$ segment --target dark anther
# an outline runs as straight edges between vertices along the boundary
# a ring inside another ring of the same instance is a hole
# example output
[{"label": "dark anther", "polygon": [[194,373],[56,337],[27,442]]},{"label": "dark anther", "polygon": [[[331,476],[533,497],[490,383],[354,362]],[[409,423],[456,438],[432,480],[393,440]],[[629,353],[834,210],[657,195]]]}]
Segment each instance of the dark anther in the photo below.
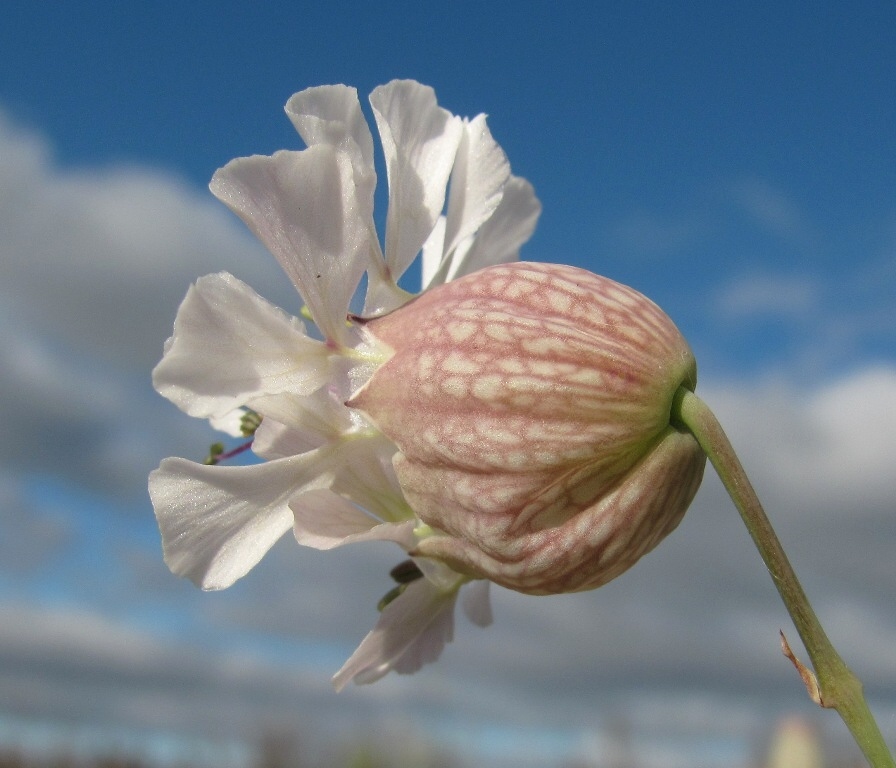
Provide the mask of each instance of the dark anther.
[{"label": "dark anther", "polygon": [[397,584],[378,603],[377,608],[380,612],[403,593],[409,584],[418,579],[423,577],[423,573],[413,560],[409,559],[400,563],[390,570],[390,576]]},{"label": "dark anther", "polygon": [[390,577],[399,584],[407,584],[416,580],[423,576],[422,572],[413,560],[409,559],[400,563],[390,570]]}]

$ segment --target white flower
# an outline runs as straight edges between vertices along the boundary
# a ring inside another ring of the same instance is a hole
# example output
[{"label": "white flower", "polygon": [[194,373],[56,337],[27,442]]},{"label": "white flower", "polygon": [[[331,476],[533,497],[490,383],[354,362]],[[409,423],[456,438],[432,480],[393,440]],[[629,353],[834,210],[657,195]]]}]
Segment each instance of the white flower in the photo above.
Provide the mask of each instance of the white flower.
[{"label": "white flower", "polygon": [[[240,416],[249,408],[263,417],[251,447],[265,462],[246,466],[209,466],[177,458],[166,459],[150,476],[149,486],[169,568],[205,589],[223,589],[247,573],[290,527],[301,544],[321,549],[367,540],[391,540],[410,552],[427,533],[402,495],[391,464],[397,448],[362,415],[344,405],[391,353],[367,335],[362,324],[346,322],[353,298],[366,272],[365,318],[389,313],[412,298],[397,282],[421,252],[424,289],[487,266],[513,260],[533,230],[541,209],[529,183],[511,175],[505,155],[489,134],[484,115],[464,120],[439,107],[432,90],[413,81],[394,81],[373,91],[370,98],[385,157],[390,192],[383,247],[374,227],[374,143],[354,89],[342,85],[311,88],[292,96],[285,109],[308,149],[236,159],[214,174],[210,190],[239,216],[274,255],[297,288],[322,339],[309,336],[302,321],[283,312],[226,272],[202,277],[187,293],[152,379],[157,390],[191,416],[209,419],[213,426],[238,436]],[[415,558],[422,576],[407,583],[383,610],[379,622],[333,680],[338,689],[351,680],[370,683],[390,671],[409,672],[436,658],[453,633],[453,611],[459,589],[471,579],[434,560]],[[478,625],[490,623],[486,581],[476,581],[464,590],[467,613]]]}]

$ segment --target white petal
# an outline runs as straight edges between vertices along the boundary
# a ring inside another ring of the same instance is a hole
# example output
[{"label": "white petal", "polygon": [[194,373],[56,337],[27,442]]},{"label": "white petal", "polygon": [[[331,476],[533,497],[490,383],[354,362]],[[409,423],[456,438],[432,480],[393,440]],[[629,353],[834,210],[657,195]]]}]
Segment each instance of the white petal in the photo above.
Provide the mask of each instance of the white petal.
[{"label": "white petal", "polygon": [[441,591],[450,591],[455,590],[463,584],[466,578],[441,561],[432,558],[413,556],[412,558],[422,573],[424,577]]},{"label": "white petal", "polygon": [[150,475],[149,489],[162,537],[165,562],[173,573],[190,579],[205,590],[224,589],[247,573],[292,525],[294,516],[288,505],[289,499],[300,490],[326,486],[331,476],[327,453],[313,452],[308,454],[255,465],[230,467],[201,465],[179,458],[168,458]]},{"label": "white petal", "polygon": [[422,247],[421,272],[421,289],[426,289],[434,280],[443,262],[445,233],[447,220],[445,216],[440,216],[433,230]]},{"label": "white petal", "polygon": [[351,156],[320,143],[302,152],[279,151],[272,156],[256,156],[236,159],[215,173],[209,188],[215,195],[237,213],[278,260],[307,304],[313,318],[326,339],[337,344],[344,344],[347,334],[345,322],[351,298],[369,261],[369,221],[354,180]]},{"label": "white petal", "polygon": [[471,622],[480,627],[486,627],[492,625],[493,617],[489,593],[490,581],[482,579],[478,579],[465,586],[462,593],[462,606],[465,614]]},{"label": "white petal", "polygon": [[287,393],[256,399],[252,406],[266,415],[255,435],[253,450],[256,454],[266,459],[280,458],[309,451],[343,435],[353,427],[352,415],[350,410],[332,398],[325,387],[305,397]]},{"label": "white petal", "polygon": [[373,262],[368,273],[368,282],[363,311],[363,317],[370,318],[385,314],[405,304],[414,298],[415,294],[409,292],[398,286],[393,280],[390,271],[381,257],[378,264]]},{"label": "white petal", "polygon": [[416,521],[407,521],[401,524],[382,523],[347,500],[329,490],[323,489],[306,492],[293,498],[290,505],[294,515],[294,531],[296,539],[300,544],[322,550],[326,550],[347,544],[374,540],[395,541],[407,550],[415,544],[414,527]]},{"label": "white petal", "polygon": [[[428,627],[407,648],[392,664],[392,670],[400,674],[411,674],[416,672],[424,665],[438,660],[446,644],[452,641],[454,636],[454,608],[457,592],[452,597],[434,617]],[[360,684],[367,682],[362,676],[358,676],[354,679]]]},{"label": "white petal", "polygon": [[233,437],[243,437],[242,421],[246,411],[242,408],[236,408],[219,417],[211,416],[209,419],[210,425],[215,429],[223,432]]},{"label": "white petal", "polygon": [[361,110],[356,89],[343,85],[332,85],[310,88],[295,94],[287,101],[286,112],[298,132],[309,147],[319,144],[325,144],[347,153],[351,157],[356,181],[360,186],[369,187],[371,199],[376,181],[374,166],[374,151],[372,135]]},{"label": "white petal", "polygon": [[494,213],[482,226],[466,248],[461,243],[451,261],[450,269],[445,277],[437,276],[433,284],[439,284],[465,275],[485,267],[518,260],[520,247],[532,236],[541,211],[541,204],[535,196],[533,186],[520,177],[511,176],[505,185],[502,199]]},{"label": "white petal", "polygon": [[327,438],[322,438],[315,432],[298,430],[277,421],[269,416],[266,416],[256,431],[253,442],[252,451],[260,457],[266,460],[272,460],[301,454],[318,448],[327,442]]},{"label": "white petal", "polygon": [[373,91],[370,100],[379,130],[386,160],[389,188],[385,256],[391,279],[396,282],[416,257],[433,228],[444,206],[447,184],[463,130],[463,121],[438,106],[433,89],[412,81],[394,81]]},{"label": "white petal", "polygon": [[476,232],[495,211],[501,201],[504,187],[510,175],[510,166],[505,154],[491,135],[487,126],[485,115],[479,115],[471,121],[465,122],[463,139],[460,144],[451,177],[444,253],[449,256],[459,243]]},{"label": "white petal", "polygon": [[302,323],[266,301],[246,285],[227,272],[202,277],[189,290],[177,313],[173,334],[166,343],[163,358],[153,371],[153,382],[156,389],[190,415],[203,418],[222,418],[259,395],[286,391],[300,394],[313,392],[327,381],[330,371],[328,350],[324,344],[306,336]]},{"label": "white petal", "polygon": [[347,443],[346,448],[353,452],[343,462],[333,484],[333,489],[383,520],[390,522],[399,522],[414,517],[413,513],[406,501],[394,471],[392,460],[397,449],[392,442],[380,434],[354,435]]},{"label": "white petal", "polygon": [[451,622],[457,591],[443,592],[425,579],[418,579],[410,584],[400,596],[385,607],[375,627],[364,639],[358,648],[332,679],[337,692],[353,679],[359,684],[374,682],[393,669],[403,672],[413,672],[422,664],[437,658],[446,642],[451,639]]},{"label": "white petal", "polygon": [[376,235],[373,219],[375,190],[377,178],[375,170],[373,138],[360,106],[356,89],[343,85],[334,85],[310,88],[293,95],[287,103],[286,112],[296,129],[309,147],[319,144],[327,145],[343,152],[350,157],[357,191],[358,215],[368,221],[370,232],[371,260],[382,263],[382,255]]}]

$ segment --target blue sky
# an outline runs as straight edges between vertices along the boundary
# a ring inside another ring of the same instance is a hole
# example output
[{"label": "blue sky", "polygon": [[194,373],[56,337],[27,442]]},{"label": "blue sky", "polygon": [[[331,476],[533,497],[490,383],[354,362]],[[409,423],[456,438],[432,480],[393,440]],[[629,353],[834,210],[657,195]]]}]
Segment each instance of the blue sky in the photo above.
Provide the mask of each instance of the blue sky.
[{"label": "blue sky", "polygon": [[893,3],[528,3],[233,3],[71,4],[10,2],[3,6],[0,34],[0,402],[7,431],[0,458],[0,741],[97,740],[218,760],[217,747],[240,757],[267,726],[347,740],[375,733],[394,748],[418,738],[449,745],[464,731],[464,759],[511,757],[518,746],[542,766],[600,753],[625,731],[641,765],[744,765],[781,714],[795,711],[818,727],[834,755],[850,752],[833,714],[814,712],[776,648],[777,628],[790,627],[750,542],[715,481],[709,478],[680,530],[631,573],[593,594],[543,599],[496,594],[496,624],[485,632],[462,624],[443,661],[419,675],[333,695],[328,678],[367,630],[391,550],[321,556],[284,541],[257,572],[224,594],[203,594],[165,570],[145,486],[145,476],[165,455],[201,456],[214,435],[153,394],[148,378],[188,284],[201,274],[228,269],[289,310],[298,302],[274,262],[205,189],[213,171],[233,157],[301,146],[281,108],[293,91],[343,81],[362,93],[399,76],[433,85],[442,105],[461,116],[485,113],[516,174],[532,181],[545,211],[523,258],[584,266],[641,289],[672,316],[697,352],[702,391],[726,424],[842,654],[865,679],[890,741],[896,743],[896,516],[892,473],[896,428],[896,62]]}]

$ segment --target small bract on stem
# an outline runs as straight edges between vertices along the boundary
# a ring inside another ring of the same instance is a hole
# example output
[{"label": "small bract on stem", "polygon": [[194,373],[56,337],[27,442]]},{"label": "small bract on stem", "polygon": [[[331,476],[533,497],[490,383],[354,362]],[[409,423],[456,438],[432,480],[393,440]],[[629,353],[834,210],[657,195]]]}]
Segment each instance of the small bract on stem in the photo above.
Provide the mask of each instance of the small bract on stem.
[{"label": "small bract on stem", "polygon": [[782,642],[785,653],[794,663],[804,678],[811,697],[821,706],[835,709],[844,721],[873,768],[894,768],[896,764],[864,697],[862,685],[836,651],[819,621],[751,484],[731,444],[714,414],[693,392],[683,388],[677,392],[672,409],[672,417],[692,433],[706,453],[741,515],[804,644],[815,669],[814,674],[796,661],[782,633]]}]

